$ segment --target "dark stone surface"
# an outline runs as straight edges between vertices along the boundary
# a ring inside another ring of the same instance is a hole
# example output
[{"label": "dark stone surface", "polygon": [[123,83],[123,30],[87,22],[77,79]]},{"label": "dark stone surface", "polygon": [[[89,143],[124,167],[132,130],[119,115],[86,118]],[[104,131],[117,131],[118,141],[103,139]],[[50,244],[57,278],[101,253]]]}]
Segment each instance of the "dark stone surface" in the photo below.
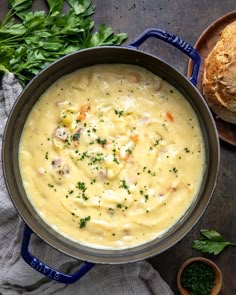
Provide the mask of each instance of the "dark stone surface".
[{"label": "dark stone surface", "polygon": [[[173,1],[167,0],[124,0],[119,1],[113,0],[94,0],[93,2],[97,7],[95,16],[94,17],[96,24],[105,23],[113,28],[116,32],[121,31],[126,32],[130,35],[127,43],[132,41],[133,39],[147,28],[152,27],[162,28],[180,36],[183,39],[193,45],[197,40],[199,36],[206,28],[209,25],[218,18],[235,9],[235,0],[229,0],[225,1],[217,0],[177,0]],[[211,203],[201,219],[193,229],[178,243],[170,249],[163,253],[150,259],[150,261],[177,294],[176,279],[177,270],[184,261],[193,256],[202,256],[209,257],[218,264],[223,273],[223,287],[220,295],[231,295],[236,294],[236,253],[235,248],[228,248],[218,256],[204,255],[196,251],[191,249],[191,242],[199,236],[199,230],[203,228],[212,228],[222,233],[227,240],[236,241],[235,210],[236,212],[236,183],[235,179],[236,169],[236,149],[228,145],[221,142],[221,159],[219,175],[217,185]],[[184,74],[186,71],[188,59],[180,52],[159,40],[149,39],[141,48],[163,59],[175,67]],[[0,20],[6,14],[7,8],[7,0],[0,0]],[[42,9],[46,7],[43,0],[36,0],[34,3],[34,9]]]}]

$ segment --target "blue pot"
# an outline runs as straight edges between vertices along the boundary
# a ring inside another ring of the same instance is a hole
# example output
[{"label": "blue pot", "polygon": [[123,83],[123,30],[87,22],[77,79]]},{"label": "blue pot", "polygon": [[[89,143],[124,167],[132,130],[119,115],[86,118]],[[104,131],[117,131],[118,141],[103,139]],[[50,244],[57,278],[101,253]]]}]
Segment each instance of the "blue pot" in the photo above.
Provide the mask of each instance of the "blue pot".
[{"label": "blue pot", "polygon": [[[4,136],[2,153],[4,174],[8,190],[14,205],[26,224],[22,243],[21,254],[25,261],[39,272],[59,282],[70,284],[79,279],[97,263],[103,263],[114,264],[131,262],[147,258],[160,253],[172,246],[187,234],[200,218],[210,201],[216,182],[219,163],[219,145],[217,133],[213,118],[203,98],[195,86],[197,81],[200,64],[200,57],[194,48],[176,36],[160,29],[148,29],[133,42],[126,47],[106,46],[82,50],[64,57],[53,63],[32,80],[18,98],[12,110],[7,123]],[[108,250],[96,249],[85,246],[68,239],[56,232],[43,221],[29,201],[23,186],[19,168],[18,157],[19,142],[24,125],[28,115],[35,103],[50,85],[62,76],[84,67],[96,64],[105,64],[117,63],[137,65],[143,67],[166,80],[182,93],[196,112],[201,127],[205,145],[206,161],[206,169],[198,196],[188,211],[178,223],[174,226],[162,237],[142,245],[124,250]],[[50,267],[32,255],[29,251],[30,238],[33,232],[54,248],[68,255],[87,262],[73,275],[66,275]],[[151,37],[162,39],[184,52],[193,60],[193,70],[190,80],[167,63],[154,56],[137,49],[146,39]]]}]

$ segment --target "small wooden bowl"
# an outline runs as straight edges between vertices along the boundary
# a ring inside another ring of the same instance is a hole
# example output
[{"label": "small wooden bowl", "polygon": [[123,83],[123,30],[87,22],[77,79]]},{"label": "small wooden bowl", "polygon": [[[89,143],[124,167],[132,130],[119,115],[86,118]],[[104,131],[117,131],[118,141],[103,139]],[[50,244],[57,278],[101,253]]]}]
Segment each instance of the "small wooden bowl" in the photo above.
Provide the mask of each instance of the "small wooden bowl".
[{"label": "small wooden bowl", "polygon": [[180,268],[177,275],[177,282],[178,288],[181,294],[182,295],[190,295],[190,294],[187,290],[182,287],[180,279],[183,271],[186,266],[193,262],[202,262],[210,266],[214,269],[215,273],[215,285],[212,289],[211,291],[211,295],[217,295],[219,292],[222,286],[222,274],[220,270],[216,264],[212,261],[206,258],[200,257],[194,257],[196,258],[191,258],[184,262],[182,266]]}]

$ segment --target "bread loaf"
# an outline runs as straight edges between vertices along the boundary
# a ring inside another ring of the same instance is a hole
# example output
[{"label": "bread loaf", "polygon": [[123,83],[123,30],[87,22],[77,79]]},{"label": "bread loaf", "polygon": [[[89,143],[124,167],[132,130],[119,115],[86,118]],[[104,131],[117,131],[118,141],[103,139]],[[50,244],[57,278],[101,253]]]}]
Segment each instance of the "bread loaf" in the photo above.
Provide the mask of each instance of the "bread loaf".
[{"label": "bread loaf", "polygon": [[217,43],[208,56],[205,61],[203,77],[203,93],[205,98],[208,103],[210,108],[222,119],[226,121],[231,123],[236,124],[236,20],[230,24],[222,31],[219,39]]}]

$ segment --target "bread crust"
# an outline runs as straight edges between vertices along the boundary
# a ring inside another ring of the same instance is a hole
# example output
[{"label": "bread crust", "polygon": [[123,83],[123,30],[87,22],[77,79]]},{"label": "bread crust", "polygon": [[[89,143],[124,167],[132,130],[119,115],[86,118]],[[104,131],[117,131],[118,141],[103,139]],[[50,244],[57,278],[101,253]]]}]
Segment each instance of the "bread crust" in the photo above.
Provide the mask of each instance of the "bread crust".
[{"label": "bread crust", "polygon": [[222,31],[219,39],[217,43],[208,56],[205,61],[203,77],[203,93],[207,102],[208,102],[210,108],[222,119],[226,121],[231,123],[236,124],[236,20],[230,24]]}]

